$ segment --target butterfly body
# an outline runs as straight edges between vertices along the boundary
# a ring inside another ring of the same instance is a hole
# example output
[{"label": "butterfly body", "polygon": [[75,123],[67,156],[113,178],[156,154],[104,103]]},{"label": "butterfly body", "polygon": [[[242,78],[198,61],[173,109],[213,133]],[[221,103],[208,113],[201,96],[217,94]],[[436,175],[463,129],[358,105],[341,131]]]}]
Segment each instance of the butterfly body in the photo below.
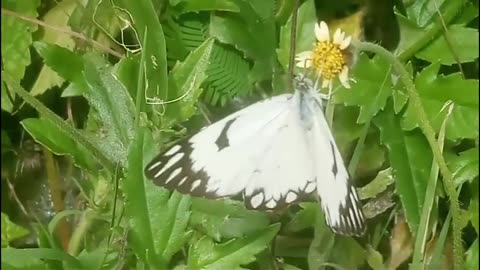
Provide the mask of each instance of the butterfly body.
[{"label": "butterfly body", "polygon": [[349,182],[349,176],[324,116],[320,98],[315,89],[308,80],[296,80],[296,91],[292,94],[284,94],[258,102],[228,116],[223,119],[204,128],[196,134],[170,148],[155,158],[146,166],[145,173],[155,184],[195,196],[211,198],[229,197],[241,194],[248,208],[272,210],[300,200],[317,191],[329,226],[335,231],[344,234],[361,234],[365,228],[361,210],[355,190]]}]

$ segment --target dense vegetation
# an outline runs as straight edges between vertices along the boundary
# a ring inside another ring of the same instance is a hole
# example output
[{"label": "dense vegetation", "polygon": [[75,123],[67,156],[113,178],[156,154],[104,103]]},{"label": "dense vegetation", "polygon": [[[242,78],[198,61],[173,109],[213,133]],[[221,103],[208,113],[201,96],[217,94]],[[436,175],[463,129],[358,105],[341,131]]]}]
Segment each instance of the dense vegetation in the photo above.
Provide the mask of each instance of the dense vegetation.
[{"label": "dense vegetation", "polygon": [[478,33],[478,1],[462,0],[375,0],[299,1],[295,46],[297,52],[312,48],[315,40],[313,25],[321,19],[360,39],[354,43],[357,60],[351,71],[352,89],[337,87],[326,108],[335,138],[361,197],[369,228],[364,237],[337,236],[326,226],[316,198],[273,212],[250,211],[239,201],[195,198],[158,187],[144,178],[143,167],[163,148],[208,124],[255,101],[292,90],[288,83],[292,20],[296,5],[294,0],[83,0],[6,0],[1,3],[2,86],[1,91],[2,126],[1,265],[7,269],[405,269],[478,269],[479,142]]}]

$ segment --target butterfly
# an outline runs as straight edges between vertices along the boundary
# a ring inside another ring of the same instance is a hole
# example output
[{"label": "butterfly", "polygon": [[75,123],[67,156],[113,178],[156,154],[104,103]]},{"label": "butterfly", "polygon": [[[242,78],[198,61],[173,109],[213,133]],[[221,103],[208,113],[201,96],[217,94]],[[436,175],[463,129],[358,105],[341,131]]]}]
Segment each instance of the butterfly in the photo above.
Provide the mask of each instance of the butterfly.
[{"label": "butterfly", "polygon": [[294,77],[295,93],[278,95],[251,105],[227,116],[221,120],[203,128],[197,133],[171,146],[156,157],[145,167],[145,175],[157,185],[194,196],[212,198],[230,197],[241,194],[247,208],[263,210],[274,210],[299,201],[316,192],[320,199],[327,225],[336,233],[347,235],[362,235],[365,230],[365,223],[359,199],[355,189],[350,182],[350,178],[323,113],[321,98],[312,82],[306,78]]}]

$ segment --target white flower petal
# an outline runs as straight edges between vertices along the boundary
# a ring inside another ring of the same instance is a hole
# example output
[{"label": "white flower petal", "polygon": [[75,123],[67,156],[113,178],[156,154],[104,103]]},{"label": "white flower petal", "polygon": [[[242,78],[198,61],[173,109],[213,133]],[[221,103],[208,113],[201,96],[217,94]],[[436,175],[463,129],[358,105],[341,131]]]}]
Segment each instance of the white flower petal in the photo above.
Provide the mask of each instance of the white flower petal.
[{"label": "white flower petal", "polygon": [[321,21],[319,24],[315,24],[315,31],[316,39],[321,42],[330,40],[330,36],[328,26],[324,21]]},{"label": "white flower petal", "polygon": [[344,38],[345,33],[339,28],[337,28],[334,34],[333,39],[333,43],[336,44],[341,45],[342,42]]},{"label": "white flower petal", "polygon": [[345,65],[339,75],[339,79],[341,83],[345,88],[350,89],[351,87],[349,83],[348,72],[349,74],[349,68],[346,66]]},{"label": "white flower petal", "polygon": [[302,52],[301,52],[297,54],[296,53],[295,59],[298,60],[311,59],[313,54],[312,51],[304,51]]},{"label": "white flower petal", "polygon": [[352,38],[351,36],[348,36],[344,39],[343,40],[340,45],[340,49],[343,50],[345,49],[350,45]]},{"label": "white flower petal", "polygon": [[295,58],[296,62],[297,60],[296,66],[302,68],[310,68],[312,64],[312,51],[303,51],[305,52],[298,53]]},{"label": "white flower petal", "polygon": [[304,61],[300,61],[296,63],[296,66],[300,68],[311,68],[312,66],[312,60],[310,59],[305,59]]}]

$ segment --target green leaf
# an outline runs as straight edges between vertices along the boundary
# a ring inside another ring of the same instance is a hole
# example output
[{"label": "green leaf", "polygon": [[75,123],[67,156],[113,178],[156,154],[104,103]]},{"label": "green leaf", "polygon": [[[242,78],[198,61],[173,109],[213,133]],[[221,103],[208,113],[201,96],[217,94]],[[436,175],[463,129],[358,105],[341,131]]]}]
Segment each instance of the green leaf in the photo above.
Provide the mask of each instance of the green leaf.
[{"label": "green leaf", "polygon": [[263,213],[256,211],[252,211],[246,210],[242,203],[229,200],[212,200],[197,198],[193,198],[192,213],[190,220],[190,226],[204,233],[215,240],[220,241],[225,238],[239,238],[244,237],[268,226],[270,222],[269,218]]},{"label": "green leaf", "polygon": [[324,269],[326,263],[330,262],[329,258],[332,252],[335,242],[335,236],[333,232],[327,227],[324,216],[320,208],[317,205],[315,216],[314,237],[310,245],[307,259],[309,268],[307,269]]},{"label": "green leaf", "polygon": [[[196,101],[201,93],[201,85],[207,77],[205,70],[207,69],[214,41],[213,39],[208,39],[199,47],[190,53],[190,54],[185,60],[185,61],[176,65],[171,72],[171,77],[170,82],[173,84],[171,89],[179,89],[172,94],[169,94],[169,102],[166,106],[165,110],[163,127],[170,127],[173,123],[187,120],[194,114]],[[177,96],[172,96],[174,94]]]},{"label": "green leaf", "polygon": [[93,171],[98,170],[95,159],[89,151],[81,144],[77,142],[64,131],[47,118],[29,118],[20,122],[25,129],[36,141],[44,146],[52,152],[58,155],[70,155],[73,159],[75,164],[85,169]]},{"label": "green leaf", "polygon": [[204,0],[200,1],[196,0],[180,0],[176,1],[170,1],[175,10],[178,14],[182,14],[190,12],[211,11],[222,11],[239,12],[239,7],[235,3],[235,1],[231,0]]},{"label": "green leaf", "polygon": [[[229,45],[216,42],[213,45],[209,64],[206,71],[207,77],[204,85],[205,89],[204,93],[204,97],[211,105],[224,104],[235,96],[240,96],[251,93],[252,87],[251,81],[244,79],[248,77],[250,70],[250,62],[246,60],[240,52]],[[183,61],[188,52],[198,48],[205,40],[209,21],[201,17],[196,19],[189,16],[181,17],[177,25],[172,21],[168,21],[164,28],[166,37],[167,47],[169,48],[168,55],[169,64],[174,61]]]},{"label": "green leaf", "polygon": [[427,182],[429,178],[429,169],[432,163],[432,152],[424,136],[418,129],[410,132],[403,131],[400,124],[400,117],[394,114],[393,109],[393,105],[389,104],[383,113],[374,118],[374,122],[380,130],[382,144],[386,146],[388,150],[389,161],[393,170],[393,174],[396,184],[396,190],[401,200],[407,221],[411,231],[416,233],[420,218],[420,212],[423,206]]},{"label": "green leaf", "polygon": [[479,265],[479,242],[478,238],[477,238],[467,251],[466,254],[464,269],[478,269]]},{"label": "green leaf", "polygon": [[14,150],[13,147],[11,140],[7,133],[4,129],[1,129],[1,152],[2,156],[3,154]]},{"label": "green leaf", "polygon": [[333,252],[331,253],[328,261],[340,266],[345,269],[358,269],[365,261],[367,257],[367,252],[354,238],[350,237],[341,236],[337,235],[335,238],[335,242],[334,246],[331,250],[338,251],[343,251],[341,252]]},{"label": "green leaf", "polygon": [[[9,73],[16,81],[20,81],[23,78],[26,66],[30,65],[30,53],[29,48],[32,43],[32,33],[37,30],[37,24],[35,24],[28,22],[10,14],[3,14],[1,21],[1,27],[2,37],[1,41],[2,63],[2,70]],[[2,2],[2,8],[16,13],[20,15],[37,18],[36,10],[41,1],[37,0],[7,0]]]},{"label": "green leaf", "polygon": [[[146,55],[147,60],[145,64],[145,77],[148,82],[145,95],[148,97],[156,97],[164,100],[170,92],[168,79],[165,38],[162,27],[159,20],[159,15],[155,13],[156,8],[151,0],[139,0],[135,1],[127,0],[121,0],[114,3],[125,9],[131,19],[138,37],[137,43],[142,43],[142,53]],[[146,34],[147,36],[145,44],[143,44]]]},{"label": "green leaf", "polygon": [[[440,67],[438,63],[429,66],[420,72],[415,81],[416,87],[426,113],[433,128],[438,133],[445,117],[447,111],[444,107],[446,103],[451,101],[455,104],[453,110],[447,121],[446,134],[446,138],[452,140],[467,138],[478,138],[479,134],[478,129],[478,109],[479,101],[478,80],[465,80],[460,73],[454,73],[446,76],[437,74]],[[410,130],[418,126],[418,114],[410,103],[403,119],[402,125],[406,130]]]},{"label": "green leaf", "polygon": [[21,238],[29,234],[29,231],[26,229],[13,223],[6,214],[2,213],[1,214],[1,244],[2,248],[8,246],[10,241]]},{"label": "green leaf", "polygon": [[293,232],[297,232],[313,226],[315,223],[315,219],[318,211],[319,205],[318,203],[300,203],[299,205],[303,208],[295,214],[289,223],[285,226],[286,230]]},{"label": "green leaf", "polygon": [[341,103],[350,106],[360,106],[360,113],[357,122],[360,123],[366,123],[381,110],[384,108],[387,100],[392,94],[392,86],[390,70],[391,70],[390,65],[385,59],[377,56],[370,60],[366,54],[361,54],[358,62],[353,69],[350,76],[358,82],[352,84],[352,89],[347,89],[342,87],[334,93],[334,103]]},{"label": "green leaf", "polygon": [[394,183],[394,179],[392,175],[392,168],[387,168],[387,169],[380,171],[374,179],[369,183],[365,186],[359,189],[358,191],[358,195],[361,200],[372,198],[374,198],[378,195],[386,190],[387,190],[388,186],[389,186]]},{"label": "green leaf", "polygon": [[[70,29],[68,23],[71,15],[78,6],[79,2],[74,0],[66,0],[58,3],[43,16],[42,21],[49,25],[53,25],[65,29]],[[64,79],[51,69],[48,65],[43,65],[30,92],[33,96],[42,94],[47,90],[54,86],[60,86],[64,81]],[[46,43],[55,44],[60,47],[65,48],[71,51],[74,48],[75,44],[72,36],[62,31],[53,30],[48,28],[44,28],[44,32],[40,41]],[[62,61],[72,61],[68,58],[63,58]]]},{"label": "green leaf", "polygon": [[245,57],[255,60],[254,69],[256,72],[252,71],[252,75],[258,79],[262,78],[269,79],[275,62],[275,51],[276,45],[274,11],[274,0],[269,0],[254,2],[243,0],[236,0],[235,3],[240,7],[240,12],[234,14],[228,13],[224,14],[220,13],[216,13],[211,16],[210,26],[209,30],[212,37],[223,43],[231,44],[244,53]]},{"label": "green leaf", "polygon": [[[122,187],[122,189],[126,196],[126,214],[128,218],[131,230],[129,236],[131,245],[137,256],[144,261],[148,261],[154,265],[157,269],[165,269],[163,259],[156,254],[153,242],[152,229],[149,210],[146,197],[146,185],[151,183],[146,181],[143,173],[144,163],[149,162],[144,160],[144,153],[151,149],[151,145],[147,145],[147,143],[152,143],[151,135],[144,127],[138,129],[137,133],[129,149],[128,160],[127,175]],[[158,193],[156,198],[165,201],[168,199],[168,191]]]},{"label": "green leaf", "polygon": [[478,197],[471,200],[470,203],[468,211],[470,216],[470,221],[475,230],[478,236],[479,232],[479,202]]},{"label": "green leaf", "polygon": [[[442,35],[416,54],[416,57],[433,63],[438,62],[443,65],[451,65],[460,62],[460,63],[473,61],[479,57],[478,47],[479,49],[479,34],[477,29],[469,28],[459,25],[451,25],[446,33]],[[446,34],[448,38],[448,42],[445,36]]]},{"label": "green leaf", "polygon": [[83,66],[83,60],[81,56],[63,47],[57,46],[59,45],[40,42],[34,42],[34,46],[38,53],[43,58],[44,62],[48,67],[65,80],[69,81],[71,84],[75,84],[78,89],[83,90],[87,87],[84,77],[82,76]]},{"label": "green leaf", "polygon": [[381,253],[374,249],[370,246],[368,246],[368,250],[367,261],[368,265],[374,270],[384,270],[385,268],[383,260],[383,257]]},{"label": "green leaf", "polygon": [[85,269],[78,260],[70,255],[65,253],[61,250],[45,248],[28,248],[24,249],[2,248],[1,251],[1,258],[2,264],[4,263],[14,267],[22,268],[25,267],[29,267],[33,265],[41,265],[43,260],[52,260],[62,262],[64,262],[71,267],[66,269]]},{"label": "green leaf", "polygon": [[249,80],[246,80],[250,71],[249,62],[246,61],[238,51],[226,45],[222,45],[214,44],[210,60],[210,64],[206,72],[207,76],[206,81],[205,98],[210,104],[214,105],[219,103],[223,105],[234,97],[241,96],[248,94],[252,91],[253,87]]},{"label": "green leaf", "polygon": [[190,232],[187,231],[187,227],[191,212],[190,213],[191,199],[189,196],[181,194],[177,192],[173,192],[167,202],[164,202],[164,198],[162,193],[162,198],[158,199],[160,193],[162,188],[156,186],[150,181],[146,183],[146,196],[152,231],[153,240],[155,249],[158,253],[163,255],[164,260],[169,261],[173,255],[181,249],[190,237]]},{"label": "green leaf", "polygon": [[442,5],[445,0],[419,0],[413,2],[408,6],[407,11],[408,16],[411,20],[415,21],[418,26],[422,27],[427,25],[432,19],[435,14],[437,14],[439,9]]},{"label": "green leaf", "polygon": [[[308,0],[303,3],[299,8],[297,17],[296,48],[296,53],[299,53],[308,50],[312,49],[316,41],[314,33],[314,29],[317,19],[316,17],[314,1],[312,0]],[[285,25],[281,27],[280,34],[279,48],[277,49],[278,59],[286,71],[288,67],[290,55],[291,39],[291,15],[290,17]]]},{"label": "green leaf", "polygon": [[267,228],[244,238],[236,239],[220,244],[215,244],[209,237],[205,236],[193,244],[190,250],[188,261],[188,269],[205,269],[214,270],[233,269],[231,270],[244,269],[240,265],[245,265],[255,260],[255,255],[267,248],[270,243],[280,229],[280,224],[274,224]]},{"label": "green leaf", "polygon": [[101,131],[96,131],[97,135],[94,140],[99,149],[115,163],[126,164],[127,152],[128,147],[134,136],[134,106],[133,101],[128,92],[118,79],[112,74],[112,67],[108,65],[105,61],[97,57],[90,55],[85,58],[84,66],[85,66],[84,76],[88,86],[84,94],[90,105],[95,111],[94,115],[101,124]]},{"label": "green leaf", "polygon": [[471,181],[476,178],[479,174],[479,149],[480,148],[476,147],[463,152],[462,152],[457,156],[448,157],[447,161],[453,175],[455,183],[458,186],[468,181],[472,182]]}]

